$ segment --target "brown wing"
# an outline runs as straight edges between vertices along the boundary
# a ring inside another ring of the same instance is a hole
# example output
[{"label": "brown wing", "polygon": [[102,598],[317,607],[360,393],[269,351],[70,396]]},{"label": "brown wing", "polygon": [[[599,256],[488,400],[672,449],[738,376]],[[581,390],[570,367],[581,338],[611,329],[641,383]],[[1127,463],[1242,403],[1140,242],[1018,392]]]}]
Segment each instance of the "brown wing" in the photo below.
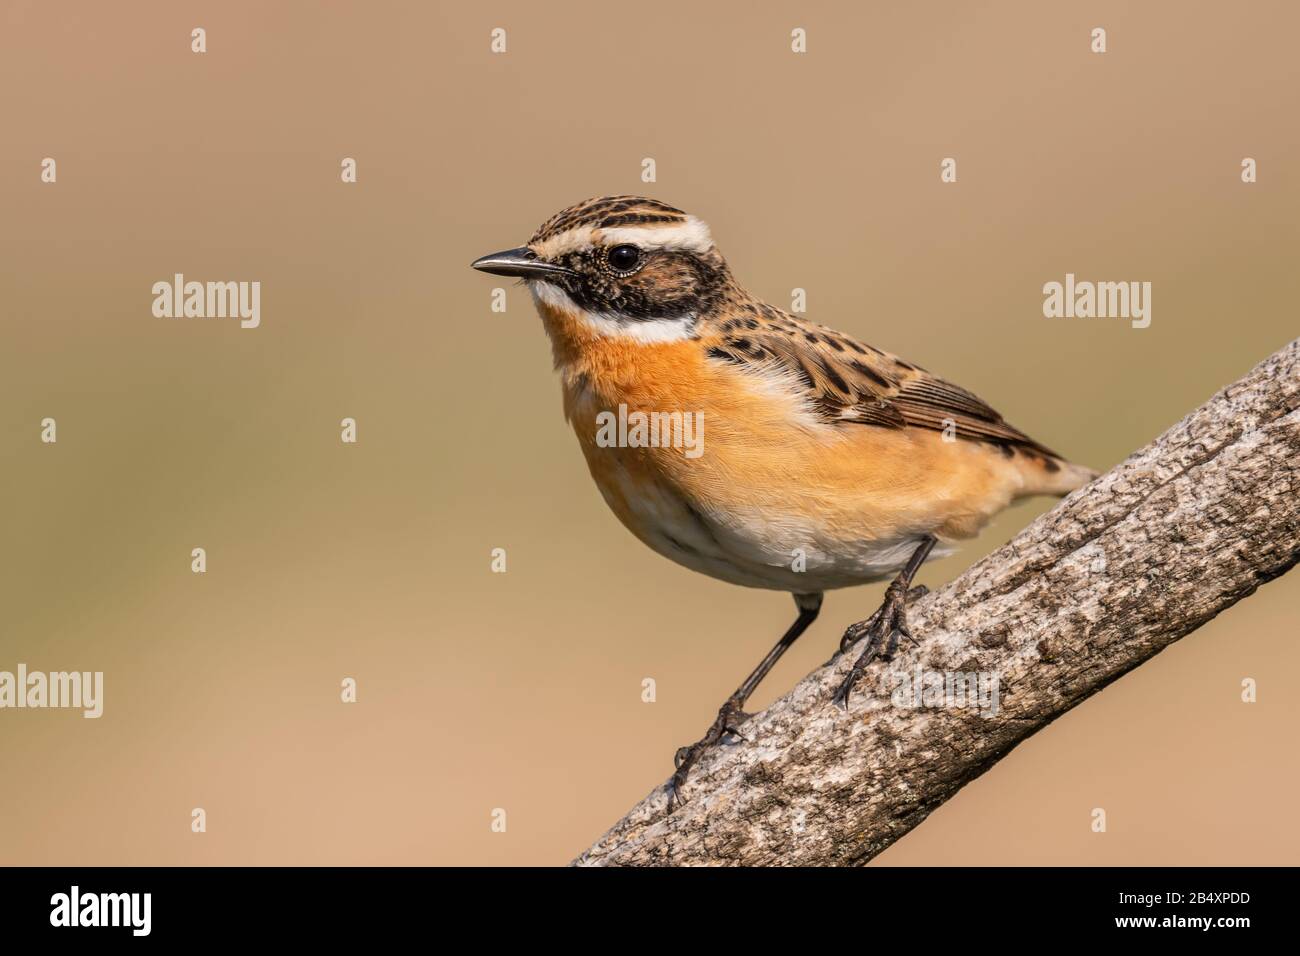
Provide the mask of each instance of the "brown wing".
[{"label": "brown wing", "polygon": [[979,397],[920,368],[838,332],[773,310],[765,323],[723,322],[721,339],[708,350],[712,358],[758,367],[775,364],[796,374],[808,392],[810,400],[830,422],[847,426],[857,424],[896,428],[917,427],[941,431],[951,426],[958,438],[1026,448],[1056,458],[1060,457],[1012,426]]}]

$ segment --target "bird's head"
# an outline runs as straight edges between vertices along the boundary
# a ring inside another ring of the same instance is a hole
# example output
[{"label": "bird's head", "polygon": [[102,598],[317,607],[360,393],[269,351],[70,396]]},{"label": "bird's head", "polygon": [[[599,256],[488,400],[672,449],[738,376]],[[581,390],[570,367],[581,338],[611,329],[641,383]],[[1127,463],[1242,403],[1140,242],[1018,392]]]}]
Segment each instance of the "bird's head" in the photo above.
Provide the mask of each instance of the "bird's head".
[{"label": "bird's head", "polygon": [[481,257],[471,264],[480,271],[525,279],[539,304],[568,312],[604,334],[625,335],[644,340],[666,340],[689,337],[699,316],[709,311],[724,297],[732,281],[725,262],[714,246],[708,227],[701,220],[656,200],[628,195],[587,200],[557,213],[540,226],[526,245]]}]

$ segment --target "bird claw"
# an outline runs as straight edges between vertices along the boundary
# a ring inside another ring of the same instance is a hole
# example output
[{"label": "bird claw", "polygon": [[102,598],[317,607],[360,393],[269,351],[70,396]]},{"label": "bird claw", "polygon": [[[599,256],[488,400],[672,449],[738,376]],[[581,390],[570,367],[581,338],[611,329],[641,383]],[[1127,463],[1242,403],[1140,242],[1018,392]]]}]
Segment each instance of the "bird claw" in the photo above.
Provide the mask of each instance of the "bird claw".
[{"label": "bird claw", "polygon": [[729,735],[749,742],[737,729],[752,716],[741,709],[742,702],[733,697],[724,704],[706,734],[694,744],[679,748],[674,755],[675,772],[671,780],[668,807],[669,812],[686,802],[682,790],[692,767],[704,752],[723,741],[724,737]]},{"label": "bird claw", "polygon": [[[750,742],[739,730],[737,725],[729,725],[724,728],[724,734],[735,738],[746,743]],[[741,719],[737,724],[742,724],[752,715],[744,714],[740,714]]]},{"label": "bird claw", "polygon": [[853,624],[848,627],[840,639],[839,654],[845,653],[865,635],[871,631],[880,614],[882,609],[877,609],[866,621]]},{"label": "bird claw", "polygon": [[928,590],[923,585],[906,592],[897,581],[888,588],[882,605],[866,622],[848,627],[841,641],[841,653],[865,637],[866,646],[832,697],[832,702],[842,710],[847,711],[852,690],[866,668],[877,659],[884,661],[892,659],[901,637],[916,645],[906,620],[906,607],[909,600],[927,594]]}]

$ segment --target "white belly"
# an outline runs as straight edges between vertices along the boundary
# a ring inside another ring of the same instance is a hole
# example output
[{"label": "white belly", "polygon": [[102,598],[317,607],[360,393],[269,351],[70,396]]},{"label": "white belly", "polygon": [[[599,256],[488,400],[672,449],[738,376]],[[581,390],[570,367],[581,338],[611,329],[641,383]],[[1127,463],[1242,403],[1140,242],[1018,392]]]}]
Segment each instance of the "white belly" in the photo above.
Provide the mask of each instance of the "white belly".
[{"label": "white belly", "polygon": [[[613,490],[625,501],[631,513],[629,527],[655,551],[688,568],[739,585],[801,593],[812,593],[892,578],[916,550],[920,537],[885,541],[845,540],[820,524],[815,517],[761,513],[756,509],[717,514],[692,504],[666,483],[635,480],[618,466],[605,476],[616,486],[603,494],[614,507]],[[929,560],[951,554],[956,549],[941,544],[932,551]]]}]

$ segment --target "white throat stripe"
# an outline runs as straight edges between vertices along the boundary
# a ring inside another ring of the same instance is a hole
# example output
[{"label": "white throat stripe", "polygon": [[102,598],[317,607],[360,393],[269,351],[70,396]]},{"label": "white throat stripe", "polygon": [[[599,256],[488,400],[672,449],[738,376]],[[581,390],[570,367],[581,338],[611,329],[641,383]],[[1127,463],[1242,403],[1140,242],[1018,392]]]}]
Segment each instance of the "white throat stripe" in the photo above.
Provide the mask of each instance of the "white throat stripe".
[{"label": "white throat stripe", "polygon": [[549,282],[534,280],[528,283],[532,294],[539,304],[570,314],[591,331],[603,336],[623,338],[645,344],[674,342],[689,339],[693,333],[694,316],[687,315],[671,318],[639,319],[582,309],[560,288]]}]

